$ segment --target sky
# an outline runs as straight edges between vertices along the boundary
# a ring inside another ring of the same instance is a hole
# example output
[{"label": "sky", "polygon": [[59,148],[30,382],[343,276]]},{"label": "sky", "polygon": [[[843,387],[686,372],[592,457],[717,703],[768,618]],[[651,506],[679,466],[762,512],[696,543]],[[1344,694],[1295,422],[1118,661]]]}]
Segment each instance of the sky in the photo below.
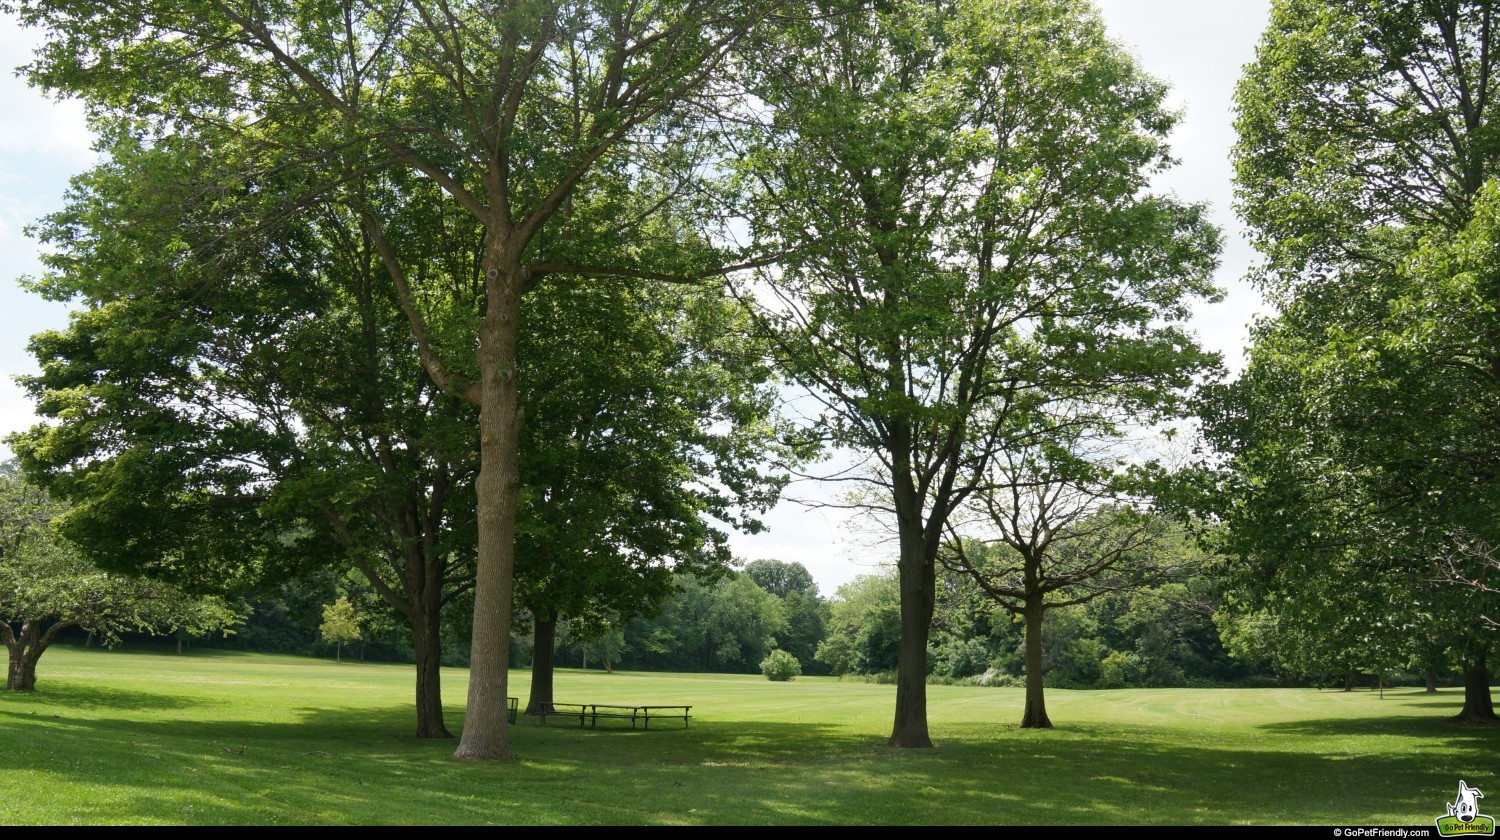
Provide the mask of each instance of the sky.
[{"label": "sky", "polygon": [[[1147,72],[1171,86],[1171,102],[1184,116],[1171,140],[1178,166],[1158,178],[1155,187],[1187,201],[1206,202],[1226,238],[1217,280],[1227,293],[1223,303],[1199,305],[1190,325],[1206,348],[1222,353],[1231,372],[1240,369],[1249,321],[1263,309],[1260,299],[1244,280],[1254,257],[1231,210],[1232,92],[1242,67],[1250,61],[1269,12],[1269,0],[1096,0],[1111,36],[1131,52]],[[52,101],[6,70],[28,62],[38,34],[20,28],[12,16],[0,14],[0,437],[36,423],[29,401],[12,378],[37,371],[25,348],[29,335],[66,324],[66,308],[23,291],[15,280],[40,273],[39,245],[26,236],[23,228],[45,214],[61,209],[69,178],[95,162],[82,106],[75,101]],[[825,597],[860,574],[874,573],[894,562],[894,549],[876,524],[824,507],[809,507],[786,499],[764,518],[768,530],[756,535],[732,535],[731,545],[738,557],[748,560],[768,558],[801,563],[812,573]],[[838,501],[838,490],[804,482],[789,489],[788,497],[816,502]],[[0,444],[0,458],[10,455]]]}]

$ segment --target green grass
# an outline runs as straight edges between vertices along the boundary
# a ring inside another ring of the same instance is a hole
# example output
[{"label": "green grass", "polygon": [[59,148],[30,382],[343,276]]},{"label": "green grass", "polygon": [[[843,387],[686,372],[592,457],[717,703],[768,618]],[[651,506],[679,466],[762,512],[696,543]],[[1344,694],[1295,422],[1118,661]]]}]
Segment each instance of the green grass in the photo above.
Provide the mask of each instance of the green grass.
[{"label": "green grass", "polygon": [[[180,657],[159,651],[58,648],[43,656],[35,695],[0,694],[0,824],[1193,824],[1430,825],[1456,793],[1459,778],[1500,800],[1500,728],[1447,723],[1462,701],[1459,690],[1344,693],[1306,689],[1050,691],[1051,731],[1020,730],[1021,690],[948,686],[929,687],[930,727],[938,749],[897,751],[883,746],[893,707],[894,687],[804,677],[778,684],[757,676],[559,672],[558,702],[692,704],[692,727],[647,732],[520,724],[512,729],[515,763],[471,763],[452,760],[453,743],[412,739],[411,667],[205,651]],[[443,682],[451,729],[461,724],[466,672],[448,669]],[[510,692],[524,698],[528,676],[517,672]]]}]

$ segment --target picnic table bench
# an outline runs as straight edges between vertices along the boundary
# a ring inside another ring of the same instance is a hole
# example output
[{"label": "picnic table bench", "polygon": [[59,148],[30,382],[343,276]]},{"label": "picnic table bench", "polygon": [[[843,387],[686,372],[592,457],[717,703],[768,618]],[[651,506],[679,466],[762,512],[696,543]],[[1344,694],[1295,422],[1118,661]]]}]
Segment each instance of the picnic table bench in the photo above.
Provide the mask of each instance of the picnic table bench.
[{"label": "picnic table bench", "polygon": [[576,720],[580,727],[587,726],[596,728],[599,720],[629,720],[634,730],[639,722],[641,729],[648,729],[652,720],[682,720],[686,729],[689,724],[691,706],[646,706],[554,703],[535,714],[544,725],[549,717],[561,717],[569,721]]}]

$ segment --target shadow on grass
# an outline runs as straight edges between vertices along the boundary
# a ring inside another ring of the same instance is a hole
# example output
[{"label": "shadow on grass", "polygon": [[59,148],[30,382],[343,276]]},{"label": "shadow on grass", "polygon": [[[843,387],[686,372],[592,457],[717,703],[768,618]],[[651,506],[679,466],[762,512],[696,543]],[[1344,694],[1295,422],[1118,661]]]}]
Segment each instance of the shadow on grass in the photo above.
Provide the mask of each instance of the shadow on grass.
[{"label": "shadow on grass", "polygon": [[22,710],[43,709],[54,717],[60,709],[109,709],[122,711],[159,710],[165,708],[188,708],[206,705],[204,698],[184,695],[177,695],[154,691],[146,692],[87,684],[75,681],[46,682],[39,690],[32,692],[0,692],[0,715],[10,712],[25,714]]},{"label": "shadow on grass", "polygon": [[[1178,729],[1075,724],[1047,732],[998,726],[934,730],[939,750],[895,750],[883,745],[883,737],[835,725],[727,720],[695,721],[689,729],[630,731],[520,724],[510,730],[517,762],[475,763],[452,760],[455,742],[413,740],[411,707],[300,708],[295,721],[213,720],[174,721],[83,715],[84,708],[149,709],[163,702],[163,696],[80,688],[74,708],[55,695],[50,725],[1,705],[0,752],[9,770],[45,771],[95,793],[73,804],[65,820],[47,813],[28,819],[15,802],[0,807],[3,822],[171,822],[201,824],[485,824],[1169,824],[1285,823],[1314,825],[1397,823],[1439,812],[1461,772],[1474,787],[1494,783],[1494,738],[1467,737],[1464,729],[1422,718],[1310,721],[1268,727],[1265,748],[1186,741]],[[1414,736],[1410,750],[1372,754],[1359,749],[1360,738],[1373,732]],[[1297,749],[1306,734],[1333,738],[1338,748],[1322,752]],[[450,708],[448,723],[457,732],[462,715]]]}]

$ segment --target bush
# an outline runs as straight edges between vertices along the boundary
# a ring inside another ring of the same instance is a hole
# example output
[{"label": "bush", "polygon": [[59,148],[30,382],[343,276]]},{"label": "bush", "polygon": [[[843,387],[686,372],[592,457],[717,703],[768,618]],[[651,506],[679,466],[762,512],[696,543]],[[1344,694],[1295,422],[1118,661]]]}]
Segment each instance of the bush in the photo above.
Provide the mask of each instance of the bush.
[{"label": "bush", "polygon": [[783,650],[777,649],[771,651],[760,664],[760,670],[770,681],[788,681],[802,674],[800,662],[793,655]]},{"label": "bush", "polygon": [[1138,656],[1131,652],[1111,651],[1100,664],[1100,675],[1096,685],[1100,688],[1112,689],[1139,686],[1143,680],[1144,668]]}]

